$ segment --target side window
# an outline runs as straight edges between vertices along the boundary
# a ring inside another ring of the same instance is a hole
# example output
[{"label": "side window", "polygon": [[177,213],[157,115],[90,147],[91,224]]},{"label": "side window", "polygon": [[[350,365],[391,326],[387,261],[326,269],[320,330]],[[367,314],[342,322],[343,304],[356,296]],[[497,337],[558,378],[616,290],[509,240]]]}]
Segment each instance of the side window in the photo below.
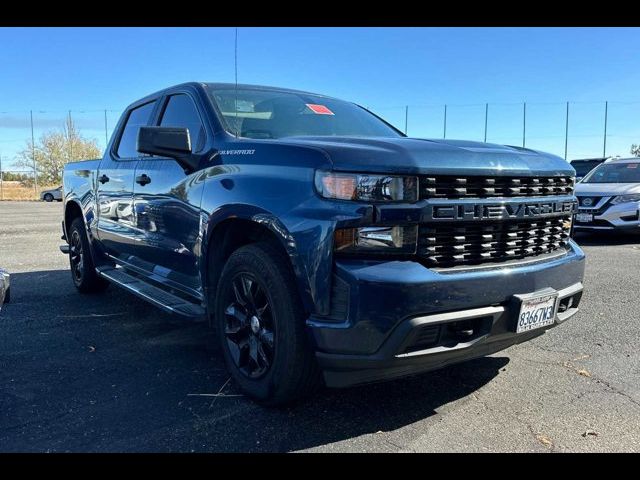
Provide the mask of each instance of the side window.
[{"label": "side window", "polygon": [[171,127],[185,127],[189,130],[191,142],[192,152],[199,152],[204,146],[205,137],[203,125],[195,105],[189,96],[182,94],[178,94],[170,96],[161,120],[160,126]]},{"label": "side window", "polygon": [[118,158],[133,158],[141,156],[136,149],[136,144],[139,127],[148,125],[149,120],[154,108],[156,102],[154,101],[131,110],[128,117],[121,137],[118,145],[117,154]]}]

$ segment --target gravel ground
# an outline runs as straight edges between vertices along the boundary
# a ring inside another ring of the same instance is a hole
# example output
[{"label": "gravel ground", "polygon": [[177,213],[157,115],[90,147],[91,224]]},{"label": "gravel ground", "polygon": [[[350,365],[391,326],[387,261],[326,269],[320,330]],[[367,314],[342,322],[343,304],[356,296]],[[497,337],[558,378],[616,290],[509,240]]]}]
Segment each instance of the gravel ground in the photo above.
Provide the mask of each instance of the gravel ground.
[{"label": "gravel ground", "polygon": [[330,451],[334,452],[511,451],[549,452],[640,451],[640,299],[640,237],[578,236],[588,256],[581,314],[541,337],[491,356],[413,378],[345,390],[325,390],[306,403],[288,409],[272,410],[260,407],[241,396],[212,397],[199,394],[239,394],[225,372],[204,325],[183,322],[114,287],[98,296],[80,296],[72,286],[66,257],[59,252],[61,203],[1,202],[0,207],[0,265],[12,272],[12,301],[0,314],[0,451]]}]

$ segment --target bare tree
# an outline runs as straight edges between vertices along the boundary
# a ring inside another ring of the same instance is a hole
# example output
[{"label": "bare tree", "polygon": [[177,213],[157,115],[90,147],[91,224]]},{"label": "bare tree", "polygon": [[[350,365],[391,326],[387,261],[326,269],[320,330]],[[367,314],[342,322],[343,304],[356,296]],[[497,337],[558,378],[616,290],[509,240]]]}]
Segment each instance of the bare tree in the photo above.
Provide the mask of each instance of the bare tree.
[{"label": "bare tree", "polygon": [[640,144],[632,144],[630,151],[631,154],[637,157],[640,157]]},{"label": "bare tree", "polygon": [[26,147],[18,153],[16,164],[21,167],[32,168],[34,164],[34,157],[39,179],[46,184],[60,183],[64,165],[72,161],[95,158],[101,156],[96,139],[87,139],[83,137],[71,118],[67,119],[61,130],[51,131],[43,133],[37,141],[34,149],[30,140],[26,142]]}]

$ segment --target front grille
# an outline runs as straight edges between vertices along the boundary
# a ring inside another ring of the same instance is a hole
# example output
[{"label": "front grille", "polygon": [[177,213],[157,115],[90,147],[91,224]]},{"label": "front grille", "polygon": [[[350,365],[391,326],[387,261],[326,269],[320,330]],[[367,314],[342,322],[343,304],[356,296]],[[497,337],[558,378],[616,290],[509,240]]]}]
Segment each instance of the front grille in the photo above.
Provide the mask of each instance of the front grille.
[{"label": "front grille", "polygon": [[535,256],[551,252],[565,246],[569,240],[571,215],[566,216],[532,220],[515,220],[500,222],[456,224],[420,225],[419,231],[418,254],[427,266],[444,268],[462,265],[471,265],[489,262],[501,262]]},{"label": "front grille", "polygon": [[[579,196],[577,197],[579,204],[580,207],[590,208],[594,208],[598,203],[601,199],[603,197],[597,196]],[[589,205],[585,205],[584,201],[587,199],[591,200]]]},{"label": "front grille", "polygon": [[[596,216],[602,215],[610,206],[611,199],[607,200],[603,205],[598,208],[593,208],[600,200],[603,197],[577,197],[579,206],[578,208],[578,212],[583,213],[590,213]],[[583,206],[584,198],[593,198],[593,206]]]},{"label": "front grille", "polygon": [[548,177],[496,177],[474,176],[441,176],[420,176],[420,199],[439,198],[475,198],[498,197],[529,197],[559,195],[573,195],[574,185],[573,178],[568,176]]}]

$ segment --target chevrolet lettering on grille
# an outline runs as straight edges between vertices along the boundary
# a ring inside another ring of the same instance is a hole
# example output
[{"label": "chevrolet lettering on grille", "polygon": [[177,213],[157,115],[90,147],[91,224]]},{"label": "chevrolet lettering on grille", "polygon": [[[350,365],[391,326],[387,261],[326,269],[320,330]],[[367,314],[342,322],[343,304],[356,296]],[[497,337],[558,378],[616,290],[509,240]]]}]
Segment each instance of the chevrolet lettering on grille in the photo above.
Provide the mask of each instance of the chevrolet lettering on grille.
[{"label": "chevrolet lettering on grille", "polygon": [[424,211],[427,221],[459,221],[482,220],[498,220],[519,219],[571,214],[575,209],[575,202],[569,201],[561,201],[559,202],[539,202],[492,204],[476,204],[466,203],[435,205],[428,206]]}]

